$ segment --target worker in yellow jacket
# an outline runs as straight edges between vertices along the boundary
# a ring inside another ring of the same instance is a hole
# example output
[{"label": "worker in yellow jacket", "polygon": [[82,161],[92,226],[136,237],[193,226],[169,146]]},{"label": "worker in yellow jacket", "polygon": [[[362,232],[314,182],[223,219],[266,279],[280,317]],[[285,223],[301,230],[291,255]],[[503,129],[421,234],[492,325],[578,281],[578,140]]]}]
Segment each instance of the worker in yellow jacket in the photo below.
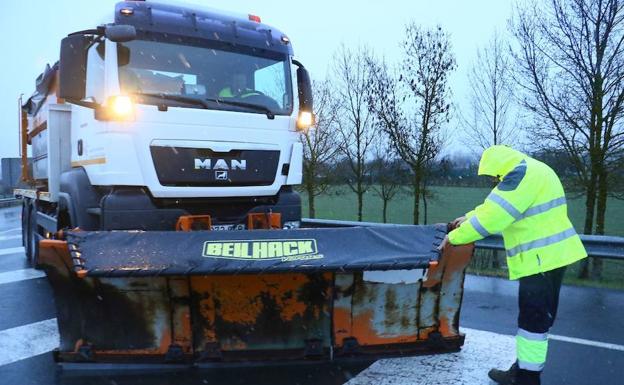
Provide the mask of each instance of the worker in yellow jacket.
[{"label": "worker in yellow jacket", "polygon": [[229,85],[219,91],[218,98],[245,98],[256,95],[262,95],[254,89],[248,87],[248,83],[246,75],[243,73],[236,73],[231,76],[231,80]]},{"label": "worker in yellow jacket", "polygon": [[477,174],[495,177],[499,183],[481,204],[464,216],[456,219],[452,224],[454,228],[443,242],[441,248],[448,244],[455,245],[468,244],[493,234],[502,233],[505,246],[510,280],[519,279],[519,304],[518,331],[516,336],[517,360],[508,371],[492,369],[488,374],[496,383],[510,385],[540,384],[540,375],[546,360],[548,344],[547,334],[556,317],[562,279],[567,266],[587,256],[585,249],[567,215],[567,206],[563,188],[558,176],[549,166],[507,146],[495,145],[483,151]]}]

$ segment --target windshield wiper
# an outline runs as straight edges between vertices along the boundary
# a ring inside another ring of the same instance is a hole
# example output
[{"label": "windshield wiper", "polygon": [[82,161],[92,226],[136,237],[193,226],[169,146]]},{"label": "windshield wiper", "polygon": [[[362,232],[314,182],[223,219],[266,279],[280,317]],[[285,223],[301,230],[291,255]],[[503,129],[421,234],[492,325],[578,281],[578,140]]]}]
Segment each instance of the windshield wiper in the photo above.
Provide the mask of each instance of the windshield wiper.
[{"label": "windshield wiper", "polygon": [[223,104],[241,107],[252,109],[258,111],[265,113],[268,119],[274,119],[275,115],[272,110],[264,106],[255,104],[232,100],[222,99],[212,99],[203,99],[206,101],[213,102],[219,104]]},{"label": "windshield wiper", "polygon": [[208,109],[209,107],[207,103],[204,100],[196,98],[180,95],[160,93],[137,93],[136,96],[143,96],[159,98],[169,100],[201,106],[203,108]]},{"label": "windshield wiper", "polygon": [[169,100],[201,106],[203,108],[208,109],[210,108],[207,102],[212,102],[218,104],[223,104],[252,109],[266,114],[267,118],[274,119],[275,115],[274,112],[267,107],[255,104],[232,100],[216,99],[201,99],[182,95],[159,93],[137,93],[136,96],[144,96],[164,99]]}]

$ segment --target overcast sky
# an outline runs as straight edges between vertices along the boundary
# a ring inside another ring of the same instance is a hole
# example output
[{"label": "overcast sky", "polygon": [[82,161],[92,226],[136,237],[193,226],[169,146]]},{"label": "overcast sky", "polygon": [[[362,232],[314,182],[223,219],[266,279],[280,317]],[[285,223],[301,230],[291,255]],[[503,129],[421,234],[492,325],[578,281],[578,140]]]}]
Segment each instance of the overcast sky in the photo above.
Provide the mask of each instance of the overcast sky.
[{"label": "overcast sky", "polygon": [[[324,77],[333,53],[342,42],[348,45],[366,44],[390,61],[400,58],[399,42],[403,39],[403,27],[410,19],[425,26],[440,25],[450,33],[459,68],[451,81],[456,103],[460,105],[466,100],[467,86],[466,75],[474,60],[476,49],[487,41],[496,29],[504,33],[511,10],[512,0],[388,0],[384,1],[348,0],[318,0],[306,2],[267,0],[226,0],[187,0],[186,4],[198,4],[240,13],[251,13],[259,15],[263,22],[278,28],[291,38],[296,57],[306,65],[315,79]],[[3,1],[0,6],[0,49],[2,62],[0,104],[0,157],[18,156],[17,99],[22,92],[27,98],[34,90],[34,81],[46,64],[55,62],[58,58],[60,40],[70,32],[90,28],[111,19],[116,0],[71,1],[67,0],[33,0],[29,1]]]}]

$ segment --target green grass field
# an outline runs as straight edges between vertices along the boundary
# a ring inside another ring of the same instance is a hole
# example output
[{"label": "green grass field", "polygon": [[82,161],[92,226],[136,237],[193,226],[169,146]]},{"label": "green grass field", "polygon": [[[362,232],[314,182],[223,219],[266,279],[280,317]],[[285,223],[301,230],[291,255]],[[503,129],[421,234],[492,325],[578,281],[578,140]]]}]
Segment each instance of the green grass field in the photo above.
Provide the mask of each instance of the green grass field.
[{"label": "green grass field", "polygon": [[[452,187],[433,187],[434,197],[429,199],[428,223],[445,223],[467,212],[483,201],[490,191],[486,188]],[[339,186],[331,189],[326,193],[316,198],[316,217],[327,219],[357,220],[357,197],[347,186]],[[580,280],[576,278],[578,264],[570,267],[565,281],[569,284],[595,286],[624,289],[624,261],[612,261],[604,260],[603,277],[600,281]],[[413,198],[409,191],[397,195],[390,203],[388,210],[388,222],[408,224],[412,223],[413,211]],[[606,222],[606,233],[610,235],[624,236],[624,201],[612,199],[608,202]],[[364,199],[363,221],[382,222],[382,200],[370,189]],[[584,199],[568,199],[568,210],[570,218],[578,231],[582,231],[584,216]],[[473,262],[469,270],[471,273],[489,275],[506,276],[505,269],[495,270],[483,268]],[[307,197],[302,193],[303,213],[304,218],[308,216]],[[474,259],[480,258],[484,252],[478,251]],[[421,224],[423,223],[422,202],[421,203]]]},{"label": "green grass field", "polygon": [[[434,197],[428,200],[428,223],[444,223],[462,215],[473,208],[484,200],[490,190],[486,188],[454,187],[432,187]],[[329,190],[326,194],[316,197],[316,217],[330,219],[357,220],[357,196],[347,187],[341,186]],[[405,224],[412,223],[413,211],[413,198],[408,190],[404,194],[399,194],[390,202],[388,212],[388,222]],[[613,199],[609,199],[606,222],[606,234],[624,236],[624,201]],[[363,221],[382,222],[382,200],[370,189],[366,194],[364,200]],[[584,199],[568,199],[568,209],[570,218],[578,231],[582,231],[584,216]],[[303,213],[304,218],[308,216],[307,197],[302,193]],[[421,201],[421,223],[423,223],[423,210]]]}]

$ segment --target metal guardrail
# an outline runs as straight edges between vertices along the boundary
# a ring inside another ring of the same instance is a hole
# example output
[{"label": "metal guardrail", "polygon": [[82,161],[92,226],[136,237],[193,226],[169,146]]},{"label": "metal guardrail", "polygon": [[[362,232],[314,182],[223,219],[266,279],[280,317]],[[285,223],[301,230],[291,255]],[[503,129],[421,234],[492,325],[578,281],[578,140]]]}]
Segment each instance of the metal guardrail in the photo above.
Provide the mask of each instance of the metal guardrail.
[{"label": "metal guardrail", "polygon": [[[617,259],[624,260],[624,237],[612,236],[586,235],[579,235],[589,256],[608,259]],[[370,222],[344,221],[338,220],[318,219],[302,218],[302,226],[309,227],[323,227],[362,226],[366,227],[375,226],[395,226],[398,224],[389,224]],[[501,235],[494,235],[474,243],[476,248],[488,250],[505,250],[503,240]]]},{"label": "metal guardrail", "polygon": [[[624,237],[591,235],[579,235],[584,245],[589,256],[608,259],[619,259],[624,260]],[[494,235],[479,241],[475,243],[476,247],[480,249],[499,250],[505,250],[502,237],[501,235]]]},{"label": "metal guardrail", "polygon": [[0,201],[0,208],[13,206],[18,204],[21,201],[13,197],[9,197],[11,198],[1,198]]},{"label": "metal guardrail", "polygon": [[320,219],[302,218],[301,223],[302,227],[327,228],[339,227],[352,226],[371,227],[380,226],[396,226],[401,224],[380,223],[376,222],[366,222],[352,221],[340,220]]}]

